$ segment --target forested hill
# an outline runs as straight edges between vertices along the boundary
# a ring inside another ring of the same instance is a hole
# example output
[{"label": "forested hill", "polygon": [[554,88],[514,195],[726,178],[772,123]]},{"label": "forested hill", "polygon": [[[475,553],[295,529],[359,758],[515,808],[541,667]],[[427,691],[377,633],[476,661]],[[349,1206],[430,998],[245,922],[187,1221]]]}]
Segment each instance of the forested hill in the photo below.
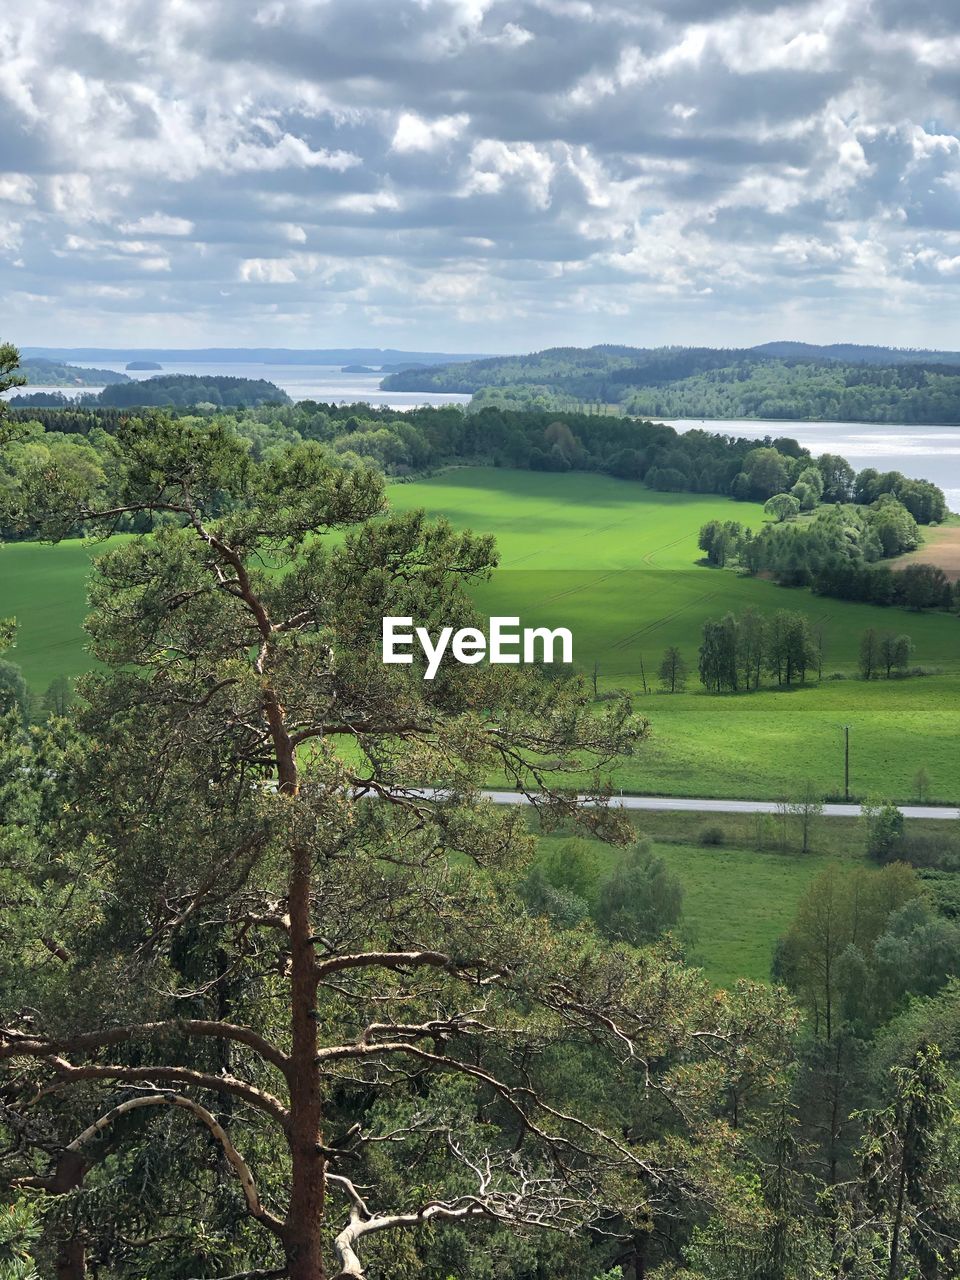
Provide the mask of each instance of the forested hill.
[{"label": "forested hill", "polygon": [[827,360],[852,364],[892,365],[903,364],[946,364],[960,366],[960,352],[910,348],[896,348],[846,343],[840,344],[818,345],[792,341],[772,341],[750,349],[755,352],[774,357],[793,359]]},{"label": "forested hill", "polygon": [[27,379],[27,385],[40,386],[103,386],[108,384],[130,382],[128,376],[122,372],[97,368],[84,368],[54,360],[37,357],[22,360],[20,371]]},{"label": "forested hill", "polygon": [[524,356],[495,358],[393,374],[382,381],[385,390],[466,392],[475,395],[474,409],[491,404],[514,408],[537,407],[560,409],[599,401],[639,416],[701,418],[864,421],[883,423],[960,423],[960,353],[913,353],[890,349],[882,362],[883,348],[803,348],[801,344],[770,344],[774,348],[799,348],[814,354],[772,354],[770,349],[657,348],[643,349],[618,346],[555,348]]},{"label": "forested hill", "polygon": [[97,395],[91,394],[69,399],[56,392],[24,394],[13,397],[10,402],[11,408],[82,408],[115,407],[121,408],[166,407],[183,408],[206,405],[218,408],[254,407],[267,404],[290,404],[289,397],[276,385],[266,380],[220,375],[162,374],[156,377],[139,381],[127,379],[107,386]]}]

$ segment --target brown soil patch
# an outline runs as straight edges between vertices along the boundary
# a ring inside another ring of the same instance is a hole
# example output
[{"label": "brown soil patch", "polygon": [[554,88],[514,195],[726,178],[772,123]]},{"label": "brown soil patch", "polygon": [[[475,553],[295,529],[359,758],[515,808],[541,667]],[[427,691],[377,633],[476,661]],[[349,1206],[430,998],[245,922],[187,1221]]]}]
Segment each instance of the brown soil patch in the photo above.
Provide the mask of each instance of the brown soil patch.
[{"label": "brown soil patch", "polygon": [[960,581],[960,526],[952,524],[925,531],[926,542],[919,550],[899,557],[891,562],[892,568],[902,568],[911,563],[925,563],[940,567],[951,581]]}]

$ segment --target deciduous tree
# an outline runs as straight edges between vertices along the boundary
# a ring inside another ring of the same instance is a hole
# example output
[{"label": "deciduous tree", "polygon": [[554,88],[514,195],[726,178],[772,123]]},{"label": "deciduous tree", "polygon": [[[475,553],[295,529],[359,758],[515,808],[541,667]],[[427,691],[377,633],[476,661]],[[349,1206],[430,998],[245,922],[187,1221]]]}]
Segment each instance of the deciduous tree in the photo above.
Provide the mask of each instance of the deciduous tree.
[{"label": "deciduous tree", "polygon": [[659,669],[659,678],[662,688],[671,693],[681,692],[685,689],[688,673],[688,666],[679,649],[675,646],[670,646],[665,651]]}]

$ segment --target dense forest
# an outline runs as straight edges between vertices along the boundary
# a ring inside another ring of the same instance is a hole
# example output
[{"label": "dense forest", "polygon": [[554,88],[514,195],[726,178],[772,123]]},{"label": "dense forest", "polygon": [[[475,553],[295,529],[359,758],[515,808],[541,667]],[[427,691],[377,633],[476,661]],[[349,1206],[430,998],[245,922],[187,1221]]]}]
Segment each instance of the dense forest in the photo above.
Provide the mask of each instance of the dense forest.
[{"label": "dense forest", "polygon": [[123,375],[114,375],[113,379],[97,379],[109,383],[101,392],[69,398],[59,393],[21,393],[10,400],[11,408],[67,408],[71,406],[94,408],[100,406],[130,408],[157,407],[185,408],[195,406],[227,408],[289,403],[289,397],[279,388],[266,380],[220,375],[163,374],[144,380],[132,380]]},{"label": "dense forest", "polygon": [[806,348],[801,344],[771,344],[763,349],[664,348],[647,350],[624,347],[556,348],[526,356],[503,357],[391,375],[382,382],[386,389],[474,393],[474,409],[492,405],[515,408],[569,408],[585,404],[614,405],[631,414],[660,417],[790,419],[906,423],[960,423],[960,355],[950,364],[951,354],[892,352],[882,362],[879,348],[840,348],[831,356],[829,348]]}]

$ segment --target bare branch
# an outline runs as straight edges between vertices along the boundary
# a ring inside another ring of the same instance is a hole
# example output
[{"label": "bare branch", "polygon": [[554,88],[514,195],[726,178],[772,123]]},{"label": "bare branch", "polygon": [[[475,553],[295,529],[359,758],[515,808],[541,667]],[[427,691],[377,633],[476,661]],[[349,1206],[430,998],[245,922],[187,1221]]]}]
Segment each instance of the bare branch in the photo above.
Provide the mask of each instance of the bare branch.
[{"label": "bare branch", "polygon": [[227,1160],[240,1182],[249,1214],[277,1236],[282,1237],[284,1223],[262,1205],[257,1188],[250,1169],[224,1129],[212,1114],[197,1102],[183,1095],[163,1093],[132,1098],[116,1106],[85,1129],[65,1150],[79,1155],[82,1148],[101,1134],[121,1116],[131,1111],[147,1107],[170,1106],[187,1110],[206,1127],[221,1146]]},{"label": "bare branch", "polygon": [[225,1022],[190,1019],[177,1019],[150,1023],[120,1025],[97,1032],[86,1033],[64,1038],[44,1038],[23,1034],[11,1029],[0,1029],[0,1059],[21,1056],[42,1056],[64,1052],[77,1052],[116,1045],[136,1038],[177,1034],[224,1039],[243,1044],[252,1049],[286,1075],[289,1064],[288,1057],[251,1028]]},{"label": "bare branch", "polygon": [[320,962],[316,967],[317,977],[323,977],[329,973],[350,969],[366,967],[381,967],[394,969],[410,967],[433,966],[447,968],[453,963],[451,957],[443,952],[425,951],[385,952],[372,952],[338,956]]},{"label": "bare branch", "polygon": [[238,1097],[258,1110],[276,1120],[286,1130],[290,1115],[280,1100],[267,1092],[229,1075],[215,1075],[175,1066],[159,1066],[131,1067],[114,1064],[73,1064],[57,1054],[51,1054],[46,1046],[28,1048],[15,1048],[4,1057],[28,1056],[40,1058],[61,1080],[107,1080],[133,1082],[165,1082],[188,1085]]},{"label": "bare branch", "polygon": [[515,1227],[530,1226],[571,1233],[582,1228],[584,1222],[597,1220],[601,1207],[594,1187],[589,1182],[579,1189],[572,1188],[565,1176],[539,1176],[523,1168],[513,1157],[494,1158],[489,1152],[470,1158],[446,1130],[449,1153],[476,1179],[476,1190],[445,1200],[430,1200],[410,1211],[386,1214],[371,1211],[356,1185],[346,1176],[328,1173],[325,1178],[332,1189],[341,1190],[350,1202],[349,1221],[333,1241],[342,1269],[333,1280],[364,1280],[364,1268],[356,1250],[364,1236],[388,1230],[417,1228],[433,1222],[450,1222],[483,1217]]}]

